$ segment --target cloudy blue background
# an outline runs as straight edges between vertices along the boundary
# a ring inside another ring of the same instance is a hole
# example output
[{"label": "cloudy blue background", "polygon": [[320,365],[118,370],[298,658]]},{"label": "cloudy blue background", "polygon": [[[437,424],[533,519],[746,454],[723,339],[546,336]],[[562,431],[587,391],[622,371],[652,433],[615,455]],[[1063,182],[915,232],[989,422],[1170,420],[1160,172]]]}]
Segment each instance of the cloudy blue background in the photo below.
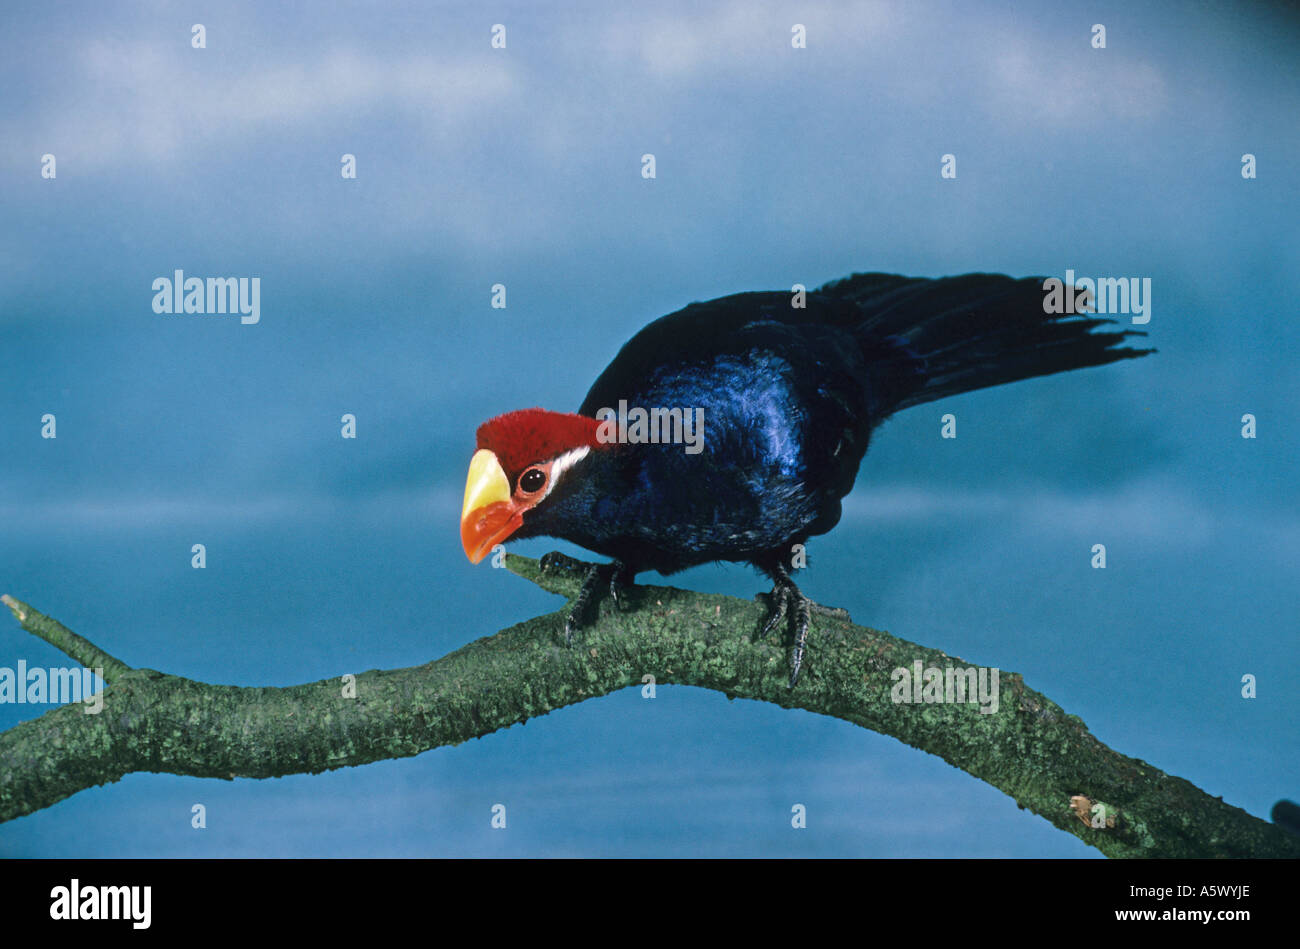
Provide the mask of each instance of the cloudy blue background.
[{"label": "cloudy blue background", "polygon": [[[0,589],[31,602],[126,661],[216,683],[278,685],[420,663],[562,602],[504,571],[465,561],[456,525],[475,425],[501,411],[536,405],[571,411],[620,344],[647,321],[694,300],[875,270],[935,276],[973,271],[1151,277],[1155,357],[976,393],[902,413],[879,432],[838,529],[812,543],[804,590],[865,622],[978,663],[1011,670],[1084,719],[1100,739],[1264,817],[1276,799],[1300,795],[1297,475],[1300,90],[1296,22],[1266,6],[988,4],[689,3],[537,9],[537,4],[6,4],[0,16]],[[711,855],[1096,856],[1095,851],[939,759],[840,721],[678,686],[650,701],[628,689],[456,747],[318,776],[226,782],[137,774],[0,827],[0,854],[14,856]],[[153,314],[151,280],[180,268],[188,274],[261,276],[262,322]],[[748,567],[721,566],[679,574],[674,584],[750,597],[764,586]],[[62,656],[0,617],[0,665],[63,665]],[[959,439],[939,439],[941,413],[958,415]],[[39,710],[0,705],[0,728]],[[488,827],[495,802],[510,808],[506,832]],[[358,416],[359,439],[338,437],[344,412]],[[208,569],[190,569],[191,544],[207,544]],[[789,828],[792,803],[808,806],[807,830]],[[1092,544],[1107,544],[1108,569],[1089,567]],[[1239,697],[1244,673],[1259,676],[1258,699]],[[808,49],[791,49],[791,24],[807,25]],[[44,412],[58,416],[57,440],[39,437]],[[342,154],[357,155],[358,179],[340,178]],[[940,179],[941,154],[957,156],[957,179]],[[1259,438],[1241,438],[1242,414],[1258,416]],[[208,807],[207,830],[190,828],[193,803]],[[57,155],[57,179],[40,178],[42,154]],[[191,24],[206,25],[207,49],[190,48]],[[1240,176],[1245,152],[1258,156],[1258,180]],[[489,306],[496,282],[508,286],[508,309]],[[1089,45],[1094,22],[1107,26],[1107,49]],[[645,152],[657,155],[657,180],[639,174]],[[507,25],[507,50],[488,43],[496,22]],[[535,556],[558,545],[539,539],[517,548]]]}]

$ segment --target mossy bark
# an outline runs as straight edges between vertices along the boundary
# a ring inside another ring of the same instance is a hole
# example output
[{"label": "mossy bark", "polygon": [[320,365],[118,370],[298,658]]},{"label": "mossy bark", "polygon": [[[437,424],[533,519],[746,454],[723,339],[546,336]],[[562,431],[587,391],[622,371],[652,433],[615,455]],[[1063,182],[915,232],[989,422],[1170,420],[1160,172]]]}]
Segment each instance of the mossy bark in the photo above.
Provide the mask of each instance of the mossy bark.
[{"label": "mossy bark", "polygon": [[[776,639],[754,641],[765,607],[755,602],[653,586],[633,587],[625,611],[614,611],[608,602],[569,648],[563,644],[563,611],[535,618],[481,639],[423,666],[355,675],[355,698],[342,678],[283,688],[246,688],[212,685],[147,669],[132,669],[24,603],[4,598],[25,629],[48,640],[84,664],[100,665],[108,682],[99,714],[88,714],[81,703],[63,706],[0,734],[0,822],[43,809],[81,790],[144,771],[227,779],[309,773],[406,756],[465,741],[587,699],[643,683],[644,676],[841,718],[931,753],[1008,794],[1019,804],[1113,857],[1298,857],[1300,839],[1142,761],[1116,753],[1094,738],[1081,720],[1025,685],[1019,674],[1000,672],[999,711],[984,715],[974,703],[910,704],[893,702],[894,669],[969,665],[958,658],[816,612],[798,687],[789,689],[786,646]],[[586,565],[558,556],[544,571],[538,561],[508,554],[506,567],[552,592],[573,598]],[[1097,804],[1103,804],[1106,827],[1092,827]]]}]

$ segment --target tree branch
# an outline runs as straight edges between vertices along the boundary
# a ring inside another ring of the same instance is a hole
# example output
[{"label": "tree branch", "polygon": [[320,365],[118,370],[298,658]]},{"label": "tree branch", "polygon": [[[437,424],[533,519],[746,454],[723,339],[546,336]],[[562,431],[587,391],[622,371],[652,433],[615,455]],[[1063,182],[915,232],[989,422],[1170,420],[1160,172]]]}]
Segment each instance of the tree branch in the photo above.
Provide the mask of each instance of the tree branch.
[{"label": "tree branch", "polygon": [[[540,616],[485,637],[421,667],[358,674],[351,698],[345,680],[333,679],[285,688],[247,688],[213,685],[123,664],[55,621],[8,596],[3,599],[25,629],[57,646],[80,663],[102,667],[108,682],[100,715],[81,703],[67,704],[0,734],[0,822],[31,813],[83,790],[141,771],[228,779],[310,773],[405,756],[478,737],[563,707],[644,682],[685,684],[837,717],[925,750],[1007,793],[1020,804],[1112,857],[1298,857],[1300,839],[1144,762],[1112,751],[1091,735],[1082,721],[1024,684],[1020,674],[1001,672],[998,712],[984,715],[973,703],[909,703],[892,701],[897,669],[968,666],[958,658],[815,612],[803,674],[796,689],[789,689],[785,645],[775,639],[752,641],[765,609],[754,602],[663,587],[633,587],[627,612],[606,611],[565,648],[562,612]],[[508,554],[505,566],[551,592],[574,597],[586,564],[556,555],[544,570],[538,561]]]},{"label": "tree branch", "polygon": [[129,666],[100,649],[86,639],[71,631],[57,621],[34,610],[26,604],[6,594],[0,597],[0,602],[7,606],[26,631],[43,639],[88,669],[102,669],[102,676],[107,683],[132,670]]}]

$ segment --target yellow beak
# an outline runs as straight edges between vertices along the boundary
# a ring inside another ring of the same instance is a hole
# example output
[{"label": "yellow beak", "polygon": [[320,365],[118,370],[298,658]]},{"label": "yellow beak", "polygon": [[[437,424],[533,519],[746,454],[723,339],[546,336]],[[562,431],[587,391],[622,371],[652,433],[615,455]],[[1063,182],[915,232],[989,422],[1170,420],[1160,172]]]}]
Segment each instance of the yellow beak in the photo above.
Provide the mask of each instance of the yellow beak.
[{"label": "yellow beak", "polygon": [[522,525],[522,511],[512,500],[509,482],[495,454],[488,449],[479,449],[472,457],[468,474],[461,517],[461,529],[462,543],[468,559],[473,563],[479,563],[496,544],[504,540]]}]

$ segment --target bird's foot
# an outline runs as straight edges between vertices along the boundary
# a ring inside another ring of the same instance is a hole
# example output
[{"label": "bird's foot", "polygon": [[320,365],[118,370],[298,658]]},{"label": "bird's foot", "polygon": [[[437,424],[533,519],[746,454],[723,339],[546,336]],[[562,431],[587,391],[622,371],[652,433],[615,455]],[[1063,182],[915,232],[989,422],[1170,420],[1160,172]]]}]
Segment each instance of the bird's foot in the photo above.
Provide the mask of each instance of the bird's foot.
[{"label": "bird's foot", "polygon": [[811,620],[812,602],[800,592],[792,582],[782,582],[778,580],[769,596],[769,616],[758,637],[764,638],[770,634],[789,616],[791,620],[791,630],[793,642],[790,658],[791,673],[789,683],[791,689],[796,685],[801,670],[807,633]]},{"label": "bird's foot", "polygon": [[779,566],[770,572],[774,581],[774,587],[768,598],[769,614],[758,638],[765,638],[789,616],[791,620],[792,646],[790,660],[791,673],[789,683],[790,688],[794,688],[799,678],[805,651],[807,633],[814,613],[848,621],[850,617],[847,611],[841,608],[824,606],[813,601],[804,595],[783,568]]},{"label": "bird's foot", "polygon": [[557,551],[552,551],[545,554],[540,558],[539,567],[544,573],[562,573],[575,574],[584,571],[589,565],[581,561]]},{"label": "bird's foot", "polygon": [[564,629],[566,645],[571,647],[574,633],[579,631],[584,623],[587,612],[596,591],[601,583],[602,565],[593,565],[588,568],[577,596],[572,603],[572,607],[566,616]]},{"label": "bird's foot", "polygon": [[627,608],[628,594],[632,586],[635,574],[623,561],[614,560],[610,565],[609,588],[610,597],[615,609],[621,612]]},{"label": "bird's foot", "polygon": [[607,564],[584,565],[579,561],[556,552],[551,552],[542,557],[540,565],[543,571],[565,570],[575,571],[579,568],[586,567],[578,594],[574,599],[566,616],[564,629],[566,645],[572,646],[574,634],[580,632],[587,620],[592,609],[598,608],[601,588],[607,582],[610,596],[615,608],[620,611],[625,608],[627,593],[634,575],[627,565],[617,560]]}]

